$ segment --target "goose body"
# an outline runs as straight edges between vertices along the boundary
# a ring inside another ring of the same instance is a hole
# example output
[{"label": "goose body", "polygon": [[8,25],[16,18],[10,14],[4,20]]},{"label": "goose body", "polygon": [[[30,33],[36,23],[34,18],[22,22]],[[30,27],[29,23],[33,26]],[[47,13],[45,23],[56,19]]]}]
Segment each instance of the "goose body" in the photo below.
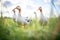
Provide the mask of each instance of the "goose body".
[{"label": "goose body", "polygon": [[44,16],[41,16],[40,21],[39,21],[41,25],[46,25],[48,21],[48,18]]},{"label": "goose body", "polygon": [[30,20],[27,18],[23,17],[19,15],[18,16],[14,15],[13,14],[13,18],[15,22],[20,23],[29,24]]}]

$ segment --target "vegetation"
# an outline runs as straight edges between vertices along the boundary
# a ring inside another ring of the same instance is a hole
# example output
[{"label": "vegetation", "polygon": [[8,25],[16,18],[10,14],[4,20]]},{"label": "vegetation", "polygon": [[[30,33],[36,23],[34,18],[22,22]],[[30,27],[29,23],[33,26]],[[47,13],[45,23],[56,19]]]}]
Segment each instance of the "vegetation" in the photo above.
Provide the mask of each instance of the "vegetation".
[{"label": "vegetation", "polygon": [[[10,19],[10,18],[0,18],[0,40],[55,40],[56,39],[56,40],[60,40],[59,38],[60,37],[60,31],[59,31],[60,25],[59,24],[60,24],[60,21],[59,20],[60,20],[60,17],[59,18],[51,18],[48,21],[47,25],[41,26],[40,23],[38,22],[38,20],[35,19],[32,19],[32,22],[30,23],[27,28],[24,28],[24,26],[20,26],[19,28],[17,23],[13,21],[13,19]],[[56,34],[53,34],[56,33]],[[55,31],[57,31],[55,32]],[[57,28],[57,29],[56,29]]]}]

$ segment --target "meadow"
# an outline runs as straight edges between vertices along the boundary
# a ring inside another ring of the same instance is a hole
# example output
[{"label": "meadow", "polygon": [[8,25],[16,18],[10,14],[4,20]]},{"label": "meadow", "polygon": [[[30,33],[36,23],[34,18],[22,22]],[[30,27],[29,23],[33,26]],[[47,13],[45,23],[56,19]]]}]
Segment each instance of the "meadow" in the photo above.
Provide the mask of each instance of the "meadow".
[{"label": "meadow", "polygon": [[[9,18],[0,18],[0,40],[60,40],[59,36],[60,38],[60,30],[59,32],[60,28],[60,17],[56,18],[50,18],[48,19],[48,23],[46,25],[42,26],[38,21],[39,20],[33,19],[32,20],[32,21],[28,26],[27,28],[24,28],[24,26],[18,25],[15,21],[14,23],[13,19]],[[18,26],[19,26],[19,27],[18,28]]]}]

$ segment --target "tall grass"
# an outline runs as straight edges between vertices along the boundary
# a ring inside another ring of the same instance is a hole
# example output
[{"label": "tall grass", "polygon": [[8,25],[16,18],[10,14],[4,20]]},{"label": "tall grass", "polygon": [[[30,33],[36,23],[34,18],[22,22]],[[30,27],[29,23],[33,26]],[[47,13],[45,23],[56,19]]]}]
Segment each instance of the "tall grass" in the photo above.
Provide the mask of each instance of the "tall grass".
[{"label": "tall grass", "polygon": [[[57,25],[58,21],[60,24],[60,20],[59,22],[60,18],[51,18],[47,21],[49,22],[47,25],[43,26],[41,26],[38,20],[34,19],[32,19],[32,21],[28,26],[26,30],[24,27],[25,26],[18,27],[18,24],[17,23],[12,20],[14,19],[4,18],[0,18],[0,40],[53,40],[54,35],[53,34],[55,27],[59,26]],[[52,20],[51,21],[51,19],[52,19]]]}]

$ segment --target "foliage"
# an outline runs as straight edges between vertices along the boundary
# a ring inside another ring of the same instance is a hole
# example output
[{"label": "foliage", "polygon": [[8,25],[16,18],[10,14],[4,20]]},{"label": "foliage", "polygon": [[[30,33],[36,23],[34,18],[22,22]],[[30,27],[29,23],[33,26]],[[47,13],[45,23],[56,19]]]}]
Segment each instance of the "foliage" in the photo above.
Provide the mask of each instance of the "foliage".
[{"label": "foliage", "polygon": [[[52,36],[53,34],[52,33],[54,29],[55,28],[57,23],[60,22],[59,19],[60,18],[51,18],[48,20],[48,24],[44,26],[41,26],[38,21],[39,20],[33,19],[32,20],[32,21],[28,26],[27,28],[24,28],[24,26],[18,27],[19,26],[15,21],[14,23],[13,19],[7,18],[0,18],[0,40],[52,40]],[[52,19],[52,20],[51,21],[51,19]]]}]

